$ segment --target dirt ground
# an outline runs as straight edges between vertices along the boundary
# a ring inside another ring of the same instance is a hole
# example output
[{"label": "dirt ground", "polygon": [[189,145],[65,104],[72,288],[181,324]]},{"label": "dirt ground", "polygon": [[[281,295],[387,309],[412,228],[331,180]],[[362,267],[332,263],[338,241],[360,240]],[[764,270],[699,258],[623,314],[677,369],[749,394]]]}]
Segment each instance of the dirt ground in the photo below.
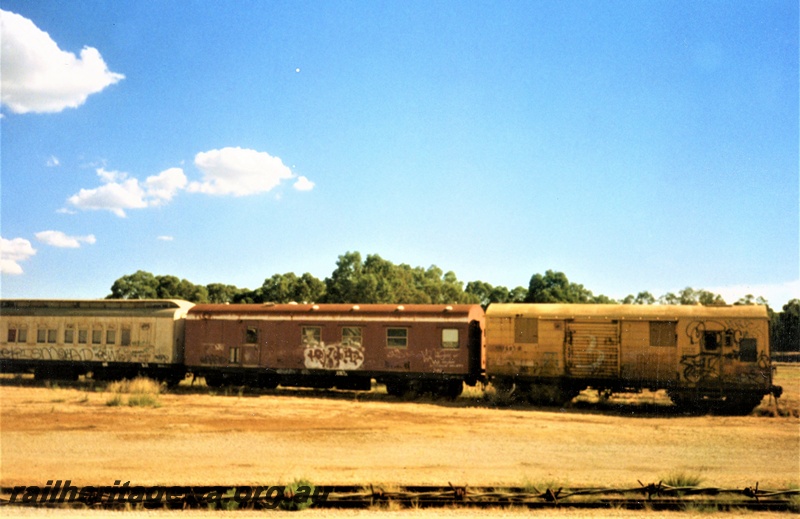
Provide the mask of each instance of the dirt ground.
[{"label": "dirt ground", "polygon": [[[522,508],[500,509],[421,509],[385,511],[379,510],[319,510],[309,509],[302,512],[258,511],[158,511],[116,512],[88,510],[36,509],[14,508],[4,508],[4,518],[37,519],[94,519],[109,517],[113,519],[129,519],[134,513],[137,518],[168,519],[216,519],[220,517],[235,519],[249,519],[266,517],[270,519],[313,519],[317,518],[348,519],[366,517],[370,519],[393,519],[409,517],[413,519],[479,519],[488,516],[494,518],[560,518],[577,519],[589,516],[594,518],[611,519],[633,519],[641,517],[652,519],[659,517],[670,519],[704,519],[723,516],[704,511],[664,512],[649,512],[618,510],[573,510],[567,509],[537,510],[533,511]],[[774,519],[790,515],[778,512],[725,511],[723,519]]]},{"label": "dirt ground", "polygon": [[[741,488],[759,483],[760,488],[797,488],[800,483],[800,419],[794,416],[774,416],[767,398],[756,413],[742,417],[676,415],[662,394],[652,394],[598,404],[583,396],[568,409],[494,408],[476,392],[453,402],[433,401],[403,402],[382,394],[330,393],[282,390],[256,395],[188,388],[157,396],[158,407],[109,406],[112,395],[100,388],[33,385],[31,381],[6,378],[0,380],[0,485],[44,485],[47,480],[71,480],[73,485],[111,485],[117,480],[138,485],[204,484],[243,485],[283,484],[301,478],[320,484],[396,485],[413,484],[562,487],[597,486],[631,487],[663,480],[678,472],[699,477],[709,486]],[[800,366],[779,368],[777,381],[786,389],[781,405],[795,406],[800,400]]]}]

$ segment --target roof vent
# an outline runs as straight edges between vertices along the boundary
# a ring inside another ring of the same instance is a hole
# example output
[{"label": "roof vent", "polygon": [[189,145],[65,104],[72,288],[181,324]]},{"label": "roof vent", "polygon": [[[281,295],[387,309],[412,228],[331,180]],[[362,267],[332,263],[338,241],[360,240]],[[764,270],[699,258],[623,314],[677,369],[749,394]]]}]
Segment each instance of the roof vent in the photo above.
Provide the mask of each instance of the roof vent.
[{"label": "roof vent", "polygon": [[311,310],[315,311],[319,310],[319,305],[316,305],[316,304],[311,307]]},{"label": "roof vent", "polygon": [[353,311],[357,311],[360,310],[360,306],[358,305],[353,305],[352,308]]},{"label": "roof vent", "polygon": [[449,305],[445,307],[444,311],[447,312],[451,312],[453,309],[454,308],[450,305]]},{"label": "roof vent", "polygon": [[404,311],[405,309],[403,305],[398,305],[396,309],[398,311]]}]

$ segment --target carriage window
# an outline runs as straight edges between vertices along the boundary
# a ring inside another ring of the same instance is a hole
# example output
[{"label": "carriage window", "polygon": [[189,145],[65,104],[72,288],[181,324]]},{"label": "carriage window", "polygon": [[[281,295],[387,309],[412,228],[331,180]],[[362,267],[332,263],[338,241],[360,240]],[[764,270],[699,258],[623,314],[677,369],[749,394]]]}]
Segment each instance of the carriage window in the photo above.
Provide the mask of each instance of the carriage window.
[{"label": "carriage window", "polygon": [[515,320],[515,342],[520,343],[526,343],[533,344],[538,343],[538,319],[534,318],[527,318],[517,317]]},{"label": "carriage window", "polygon": [[705,350],[712,351],[719,349],[721,340],[720,332],[706,331],[703,336],[703,347]]},{"label": "carriage window", "polygon": [[27,328],[9,328],[8,331],[7,342],[12,343],[16,342],[19,343],[23,343],[27,342]]},{"label": "carriage window", "polygon": [[459,333],[458,329],[442,329],[442,348],[455,349],[459,348]]},{"label": "carriage window", "polygon": [[314,347],[319,345],[321,341],[321,327],[302,327],[302,345],[306,347]]},{"label": "carriage window", "polygon": [[229,350],[229,362],[234,364],[239,362],[239,347],[230,347]]},{"label": "carriage window", "polygon": [[757,362],[757,339],[753,338],[745,338],[741,340],[739,351],[739,357],[742,362]]},{"label": "carriage window", "polygon": [[57,329],[37,329],[37,343],[57,343]]},{"label": "carriage window", "polygon": [[78,340],[79,344],[86,344],[88,340],[88,330],[83,329],[78,331]]},{"label": "carriage window", "polygon": [[677,343],[677,337],[675,331],[677,323],[675,322],[659,322],[653,321],[649,323],[650,327],[650,346],[676,347]]},{"label": "carriage window", "polygon": [[408,328],[387,328],[387,347],[406,348],[408,344]]},{"label": "carriage window", "polygon": [[72,329],[65,329],[64,334],[64,343],[67,344],[72,344],[74,341],[74,330]]},{"label": "carriage window", "polygon": [[350,346],[361,347],[362,343],[362,329],[358,327],[343,327],[342,330],[342,346]]},{"label": "carriage window", "polygon": [[253,327],[248,327],[246,331],[245,343],[250,344],[258,344],[258,332],[257,328]]},{"label": "carriage window", "polygon": [[124,346],[129,346],[131,342],[131,332],[130,328],[123,328],[121,332],[121,345]]},{"label": "carriage window", "polygon": [[116,343],[116,331],[114,330],[107,330],[106,335],[106,344],[110,344],[112,345]]},{"label": "carriage window", "polygon": [[102,342],[102,330],[92,330],[92,344],[101,344]]},{"label": "carriage window", "polygon": [[732,330],[726,330],[724,337],[724,346],[727,347],[731,347],[735,344],[734,334]]}]

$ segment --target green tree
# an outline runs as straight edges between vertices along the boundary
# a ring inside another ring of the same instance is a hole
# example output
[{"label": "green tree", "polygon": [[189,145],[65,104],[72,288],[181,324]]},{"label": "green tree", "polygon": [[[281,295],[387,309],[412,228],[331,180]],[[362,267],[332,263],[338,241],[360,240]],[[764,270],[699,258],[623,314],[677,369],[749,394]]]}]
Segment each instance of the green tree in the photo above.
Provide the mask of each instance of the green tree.
[{"label": "green tree", "polygon": [[332,303],[358,303],[358,283],[360,279],[363,265],[360,252],[348,252],[339,256],[336,269],[332,272],[331,276],[324,281],[326,288],[325,302]]},{"label": "green tree", "polygon": [[464,290],[465,294],[477,298],[477,302],[481,304],[484,308],[493,303],[519,303],[524,302],[527,295],[527,290],[523,287],[519,286],[509,291],[507,287],[503,286],[492,286],[491,284],[481,281],[470,281],[466,286]]},{"label": "green tree", "polygon": [[531,303],[612,303],[616,301],[602,295],[596,296],[582,285],[570,282],[564,273],[547,270],[544,275],[538,274],[533,275],[530,281],[527,296],[525,301]]},{"label": "green tree", "polygon": [[196,303],[205,303],[209,301],[209,296],[207,288],[201,285],[196,285],[185,279],[180,279],[175,276],[168,275],[156,276],[157,285],[157,297],[160,299],[180,299]]},{"label": "green tree", "polygon": [[[220,283],[214,283],[206,286],[206,290],[208,295],[208,302],[220,304],[229,303],[233,303],[236,299],[237,295],[242,293],[244,289],[240,289],[233,285],[228,285]],[[248,291],[245,288],[244,291]]]},{"label": "green tree", "polygon": [[260,291],[260,299],[264,302],[287,303],[291,302],[308,303],[320,301],[324,297],[325,289],[324,283],[310,274],[305,272],[299,279],[293,272],[282,274],[276,274],[264,281]]},{"label": "green tree", "polygon": [[434,265],[426,269],[419,267],[413,268],[405,264],[397,265],[376,255],[368,255],[365,261],[361,261],[361,255],[357,252],[348,252],[338,258],[336,270],[324,282],[326,291],[324,301],[330,303],[454,303],[477,302],[478,298],[464,292],[463,285],[452,271],[445,273]]},{"label": "green tree", "polygon": [[626,296],[622,302],[624,304],[651,305],[655,303],[656,301],[655,297],[648,291],[643,291],[638,293],[635,297],[631,295]]},{"label": "green tree", "polygon": [[735,302],[734,305],[763,305],[768,306],[767,300],[761,296],[757,298],[751,294],[747,294]]},{"label": "green tree", "polygon": [[309,273],[304,273],[297,281],[294,295],[296,301],[316,302],[324,300],[326,290],[325,283]]},{"label": "green tree", "polygon": [[726,304],[724,300],[721,295],[717,294],[704,290],[699,290],[697,293],[697,300],[699,304],[704,305],[724,305]]},{"label": "green tree", "polygon": [[669,292],[659,297],[658,302],[659,304],[668,305],[675,305],[680,304],[680,298],[673,293]]},{"label": "green tree", "polygon": [[109,299],[154,299],[158,298],[158,281],[152,273],[140,270],[133,274],[123,276],[115,281],[111,288],[111,294],[106,297]]},{"label": "green tree", "polygon": [[517,286],[509,292],[509,296],[507,302],[512,303],[520,303],[525,301],[527,297],[528,293],[527,289],[521,286]]},{"label": "green tree", "polygon": [[772,336],[772,350],[783,352],[796,352],[800,353],[800,299],[792,299],[783,306],[782,312],[776,313],[776,319],[773,319]]},{"label": "green tree", "polygon": [[491,284],[481,281],[469,281],[465,288],[465,293],[475,296],[481,305],[485,307],[492,302],[492,295],[494,288]]},{"label": "green tree", "polygon": [[264,302],[287,303],[294,301],[294,293],[296,289],[297,277],[294,273],[289,272],[284,274],[275,274],[271,277],[266,279],[262,285],[260,294]]}]

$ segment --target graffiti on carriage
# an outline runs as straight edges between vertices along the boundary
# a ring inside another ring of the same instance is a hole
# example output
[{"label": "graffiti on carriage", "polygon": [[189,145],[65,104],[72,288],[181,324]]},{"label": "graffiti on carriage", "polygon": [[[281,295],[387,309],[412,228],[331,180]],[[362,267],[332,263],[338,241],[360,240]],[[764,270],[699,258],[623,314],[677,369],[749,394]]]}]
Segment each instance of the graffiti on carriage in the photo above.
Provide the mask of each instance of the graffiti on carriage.
[{"label": "graffiti on carriage", "polygon": [[73,347],[30,346],[0,348],[0,359],[15,360],[73,361],[80,362],[165,362],[169,360],[166,354],[156,354],[155,347],[148,344],[133,344],[125,347],[95,346]]},{"label": "graffiti on carriage", "polygon": [[684,366],[683,375],[688,382],[695,383],[711,379],[719,379],[722,375],[724,366],[732,366],[731,375],[743,381],[758,382],[768,379],[771,368],[769,357],[764,351],[759,351],[757,323],[750,320],[733,319],[716,321],[692,321],[685,330],[691,345],[699,347],[700,353],[692,355],[682,355],[680,364]]},{"label": "graffiti on carriage", "polygon": [[311,369],[342,370],[356,370],[362,367],[364,359],[364,352],[363,347],[354,345],[346,345],[339,343],[329,344],[321,343],[306,345],[304,354],[305,356],[305,367]]}]

